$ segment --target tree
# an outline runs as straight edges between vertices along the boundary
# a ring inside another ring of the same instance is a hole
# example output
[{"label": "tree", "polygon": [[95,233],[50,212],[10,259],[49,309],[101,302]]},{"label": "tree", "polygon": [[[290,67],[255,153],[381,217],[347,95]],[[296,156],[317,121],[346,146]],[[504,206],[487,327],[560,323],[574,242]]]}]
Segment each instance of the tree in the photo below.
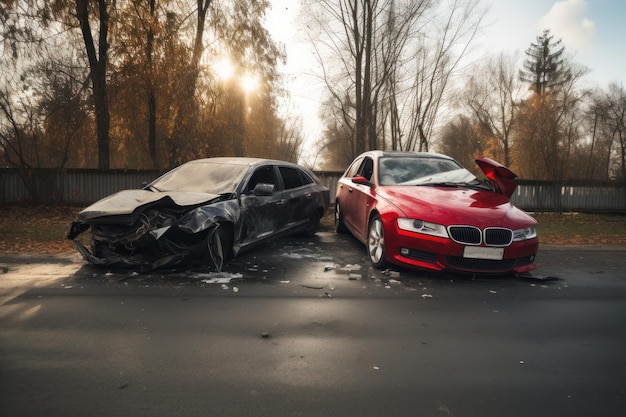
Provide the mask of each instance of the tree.
[{"label": "tree", "polygon": [[544,30],[543,34],[537,37],[537,42],[532,44],[526,51],[527,58],[523,65],[524,69],[520,70],[519,75],[521,81],[531,83],[531,88],[535,93],[540,95],[544,92],[562,85],[570,79],[571,75],[568,62],[563,58],[564,46],[561,46],[561,40],[553,41],[554,37],[549,30]]},{"label": "tree", "polygon": [[[175,144],[186,140],[185,136],[193,133],[194,119],[201,117],[197,112],[203,105],[215,100],[221,100],[212,109],[223,116],[216,121],[218,131],[222,132],[223,140],[229,143],[219,145],[231,155],[246,155],[246,140],[263,140],[263,135],[254,136],[245,126],[256,117],[266,118],[265,126],[275,120],[275,99],[273,91],[278,76],[276,64],[285,58],[283,52],[273,41],[263,23],[264,14],[270,4],[268,0],[253,0],[245,2],[232,2],[220,3],[212,10],[211,17],[207,13],[212,0],[198,0],[198,14],[195,34],[193,42],[190,76],[183,77],[183,84],[179,90],[180,97],[174,110],[174,123],[175,129],[170,131],[166,139],[168,143]],[[202,74],[201,56],[208,55],[207,61],[215,63],[220,57],[227,57],[232,63],[237,78],[227,80],[211,79],[212,73],[206,71],[203,90],[198,94],[197,84]],[[242,86],[242,77],[253,73],[259,82],[255,91],[251,91]],[[205,35],[209,28],[212,41],[209,50],[205,50]],[[256,107],[257,112],[248,111],[255,107],[249,105],[250,101],[258,98],[263,105]],[[199,107],[193,107],[189,97],[195,97]],[[216,94],[212,97],[207,97],[206,90]]]},{"label": "tree", "polygon": [[[7,10],[0,14],[3,23],[7,25],[7,30],[3,33],[11,47],[15,57],[32,47],[31,56],[37,56],[38,50],[50,46],[50,38],[54,38],[51,42],[58,42],[57,37],[64,36],[75,29],[80,29],[92,88],[92,95],[98,141],[98,166],[102,169],[109,168],[109,127],[110,119],[107,94],[107,79],[109,44],[109,20],[111,9],[116,2],[109,0],[60,0],[48,1],[26,0],[22,2],[6,2]],[[68,34],[70,48],[76,45]],[[97,28],[92,27],[95,21]],[[55,35],[50,37],[52,31]]]},{"label": "tree", "polygon": [[[96,128],[98,143],[98,169],[108,169],[110,165],[109,132],[110,121],[109,106],[107,91],[107,79],[109,44],[108,36],[110,11],[113,3],[108,0],[97,0],[97,9],[90,8],[91,1],[87,0],[75,0],[75,16],[78,21],[84,42],[85,50],[89,64],[95,112]],[[92,18],[98,22],[98,38],[94,40],[92,29]]]},{"label": "tree", "polygon": [[519,164],[518,172],[522,177],[556,181],[560,181],[569,177],[573,171],[572,162],[576,160],[575,154],[581,143],[584,133],[581,109],[588,91],[577,89],[577,83],[586,73],[588,69],[580,67],[572,70],[568,81],[560,86],[542,94],[534,94],[528,99],[521,103],[516,124],[514,152],[515,157]]},{"label": "tree", "polygon": [[[338,1],[320,0],[321,15],[317,16],[317,23],[324,35],[324,40],[321,40],[324,51],[319,50],[320,64],[326,70],[327,65],[320,56],[329,50],[334,54],[338,65],[344,69],[337,75],[328,74],[323,77],[329,92],[338,108],[343,109],[344,121],[352,125],[354,133],[354,154],[363,153],[374,140],[375,130],[371,124],[373,117],[373,93],[372,89],[374,82],[373,63],[375,20],[380,6],[378,0],[342,0]],[[343,34],[342,38],[335,35],[338,31]]]},{"label": "tree", "polygon": [[325,121],[323,134],[324,140],[324,144],[320,150],[323,155],[324,161],[323,165],[325,170],[335,170],[339,171],[344,170],[357,155],[354,130],[354,124],[352,123],[350,109],[342,107],[336,107],[336,100],[329,99],[329,103],[322,107],[322,117]]},{"label": "tree", "polygon": [[462,101],[465,106],[478,121],[483,136],[495,138],[498,145],[498,151],[493,157],[503,162],[504,166],[511,166],[511,159],[510,150],[512,143],[512,136],[517,115],[518,105],[521,100],[522,90],[517,80],[515,69],[516,63],[515,57],[509,57],[501,54],[476,68],[467,85]]},{"label": "tree", "polygon": [[347,0],[337,1],[321,0],[317,23],[321,28],[321,39],[316,45],[323,71],[323,76],[337,116],[333,121],[332,131],[345,133],[352,130],[352,157],[368,149],[385,148],[404,150],[428,150],[438,118],[438,112],[444,106],[451,81],[477,32],[483,15],[478,0],[446,2],[442,4],[429,0],[416,1],[400,0]]},{"label": "tree", "polygon": [[[7,165],[17,169],[18,174],[35,202],[44,201],[48,199],[61,200],[63,193],[49,169],[54,169],[56,173],[61,174],[74,155],[79,154],[74,149],[80,138],[92,136],[86,128],[90,116],[84,101],[83,86],[73,68],[62,60],[62,54],[57,52],[56,58],[43,56],[26,67],[22,73],[14,74],[3,73],[0,77],[0,154]],[[21,67],[27,63],[19,61]],[[39,170],[46,167],[47,171]]]},{"label": "tree", "polygon": [[587,126],[588,132],[588,142],[585,147],[585,157],[581,162],[581,166],[584,170],[584,178],[608,180],[611,176],[611,159],[613,148],[615,141],[614,132],[609,122],[610,118],[612,103],[609,97],[610,93],[598,89],[591,97],[590,103],[585,113],[584,120]]},{"label": "tree", "polygon": [[606,112],[603,121],[605,138],[609,144],[616,143],[618,147],[616,151],[617,169],[618,177],[626,181],[626,91],[622,85],[614,82],[609,85],[609,90],[606,99]]},{"label": "tree", "polygon": [[475,157],[491,155],[485,155],[485,144],[483,140],[479,135],[477,130],[481,128],[467,116],[460,115],[446,124],[442,130],[441,139],[438,149],[439,151],[456,159],[463,166],[478,173],[477,167],[474,162]]},{"label": "tree", "polygon": [[452,80],[457,73],[463,59],[469,50],[480,28],[485,12],[480,6],[480,0],[472,0],[466,1],[455,0],[442,3],[439,18],[433,20],[433,24],[425,28],[425,35],[419,37],[415,57],[416,66],[414,79],[411,91],[413,98],[412,106],[409,112],[412,116],[407,136],[410,140],[405,149],[411,150],[428,151],[438,119],[440,109],[446,105],[447,95]]}]

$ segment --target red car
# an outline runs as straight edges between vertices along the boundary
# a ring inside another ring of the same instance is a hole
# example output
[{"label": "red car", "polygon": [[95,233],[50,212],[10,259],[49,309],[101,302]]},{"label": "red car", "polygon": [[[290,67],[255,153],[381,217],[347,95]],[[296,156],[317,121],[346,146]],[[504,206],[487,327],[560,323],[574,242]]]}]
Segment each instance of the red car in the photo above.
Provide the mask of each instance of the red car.
[{"label": "red car", "polygon": [[453,159],[445,155],[430,153],[369,151],[356,158],[338,182],[335,210],[335,224],[337,232],[350,232],[366,246],[371,263],[377,268],[384,268],[390,263],[402,266],[438,271],[445,270],[467,273],[504,274],[528,272],[535,269],[534,259],[538,249],[536,227],[537,221],[508,201],[516,186],[516,175],[507,168],[488,158],[477,158],[476,162],[488,179],[479,179]]}]

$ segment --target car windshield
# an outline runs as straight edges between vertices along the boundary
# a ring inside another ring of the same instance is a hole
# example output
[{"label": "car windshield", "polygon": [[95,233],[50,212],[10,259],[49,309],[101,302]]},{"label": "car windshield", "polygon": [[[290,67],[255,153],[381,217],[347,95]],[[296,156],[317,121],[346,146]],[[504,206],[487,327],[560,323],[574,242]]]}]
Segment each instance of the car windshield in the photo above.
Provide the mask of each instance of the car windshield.
[{"label": "car windshield", "polygon": [[379,160],[379,184],[384,186],[393,185],[423,185],[446,184],[466,184],[475,181],[476,177],[470,172],[458,164],[456,161],[442,158],[432,157],[384,157]]},{"label": "car windshield", "polygon": [[173,191],[198,192],[220,195],[234,192],[236,188],[249,168],[247,165],[243,165],[223,163],[209,162],[195,162],[184,164],[177,168],[165,174],[150,184],[149,188],[165,192]]}]

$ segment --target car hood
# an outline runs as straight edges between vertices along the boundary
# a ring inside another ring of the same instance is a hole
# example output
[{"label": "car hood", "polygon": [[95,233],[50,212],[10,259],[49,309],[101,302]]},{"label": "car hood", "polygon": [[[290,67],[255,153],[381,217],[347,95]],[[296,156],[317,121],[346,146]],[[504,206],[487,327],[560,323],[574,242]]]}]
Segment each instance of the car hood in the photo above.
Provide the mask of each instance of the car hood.
[{"label": "car hood", "polygon": [[218,198],[218,195],[205,193],[185,192],[155,192],[144,190],[124,190],[104,198],[100,200],[81,211],[78,215],[79,219],[84,221],[102,217],[125,215],[131,214],[141,207],[157,204],[162,204],[163,206],[194,207]]},{"label": "car hood", "polygon": [[508,198],[510,198],[517,186],[515,179],[518,176],[515,174],[506,167],[491,159],[486,157],[480,157],[475,160],[476,163],[486,176],[490,180],[495,184],[499,192]]},{"label": "car hood", "polygon": [[479,227],[504,227],[514,229],[526,227],[536,224],[536,220],[515,206],[502,194],[486,191],[480,191],[462,188],[439,187],[433,186],[391,186],[378,188],[378,194],[395,205],[408,217],[433,222],[447,226],[452,225],[473,225]]}]

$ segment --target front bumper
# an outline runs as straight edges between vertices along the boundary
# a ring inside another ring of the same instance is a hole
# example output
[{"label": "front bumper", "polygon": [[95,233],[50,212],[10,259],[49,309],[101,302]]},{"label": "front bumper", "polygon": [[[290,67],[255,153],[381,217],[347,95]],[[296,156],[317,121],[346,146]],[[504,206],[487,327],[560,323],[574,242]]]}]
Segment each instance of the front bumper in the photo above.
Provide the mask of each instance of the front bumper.
[{"label": "front bumper", "polygon": [[538,238],[513,243],[503,249],[502,259],[492,259],[464,256],[464,246],[449,239],[410,232],[399,229],[392,223],[385,231],[385,249],[388,260],[395,264],[407,267],[439,271],[447,270],[465,273],[498,274],[505,274],[529,272],[537,268],[534,262],[538,247]]}]

